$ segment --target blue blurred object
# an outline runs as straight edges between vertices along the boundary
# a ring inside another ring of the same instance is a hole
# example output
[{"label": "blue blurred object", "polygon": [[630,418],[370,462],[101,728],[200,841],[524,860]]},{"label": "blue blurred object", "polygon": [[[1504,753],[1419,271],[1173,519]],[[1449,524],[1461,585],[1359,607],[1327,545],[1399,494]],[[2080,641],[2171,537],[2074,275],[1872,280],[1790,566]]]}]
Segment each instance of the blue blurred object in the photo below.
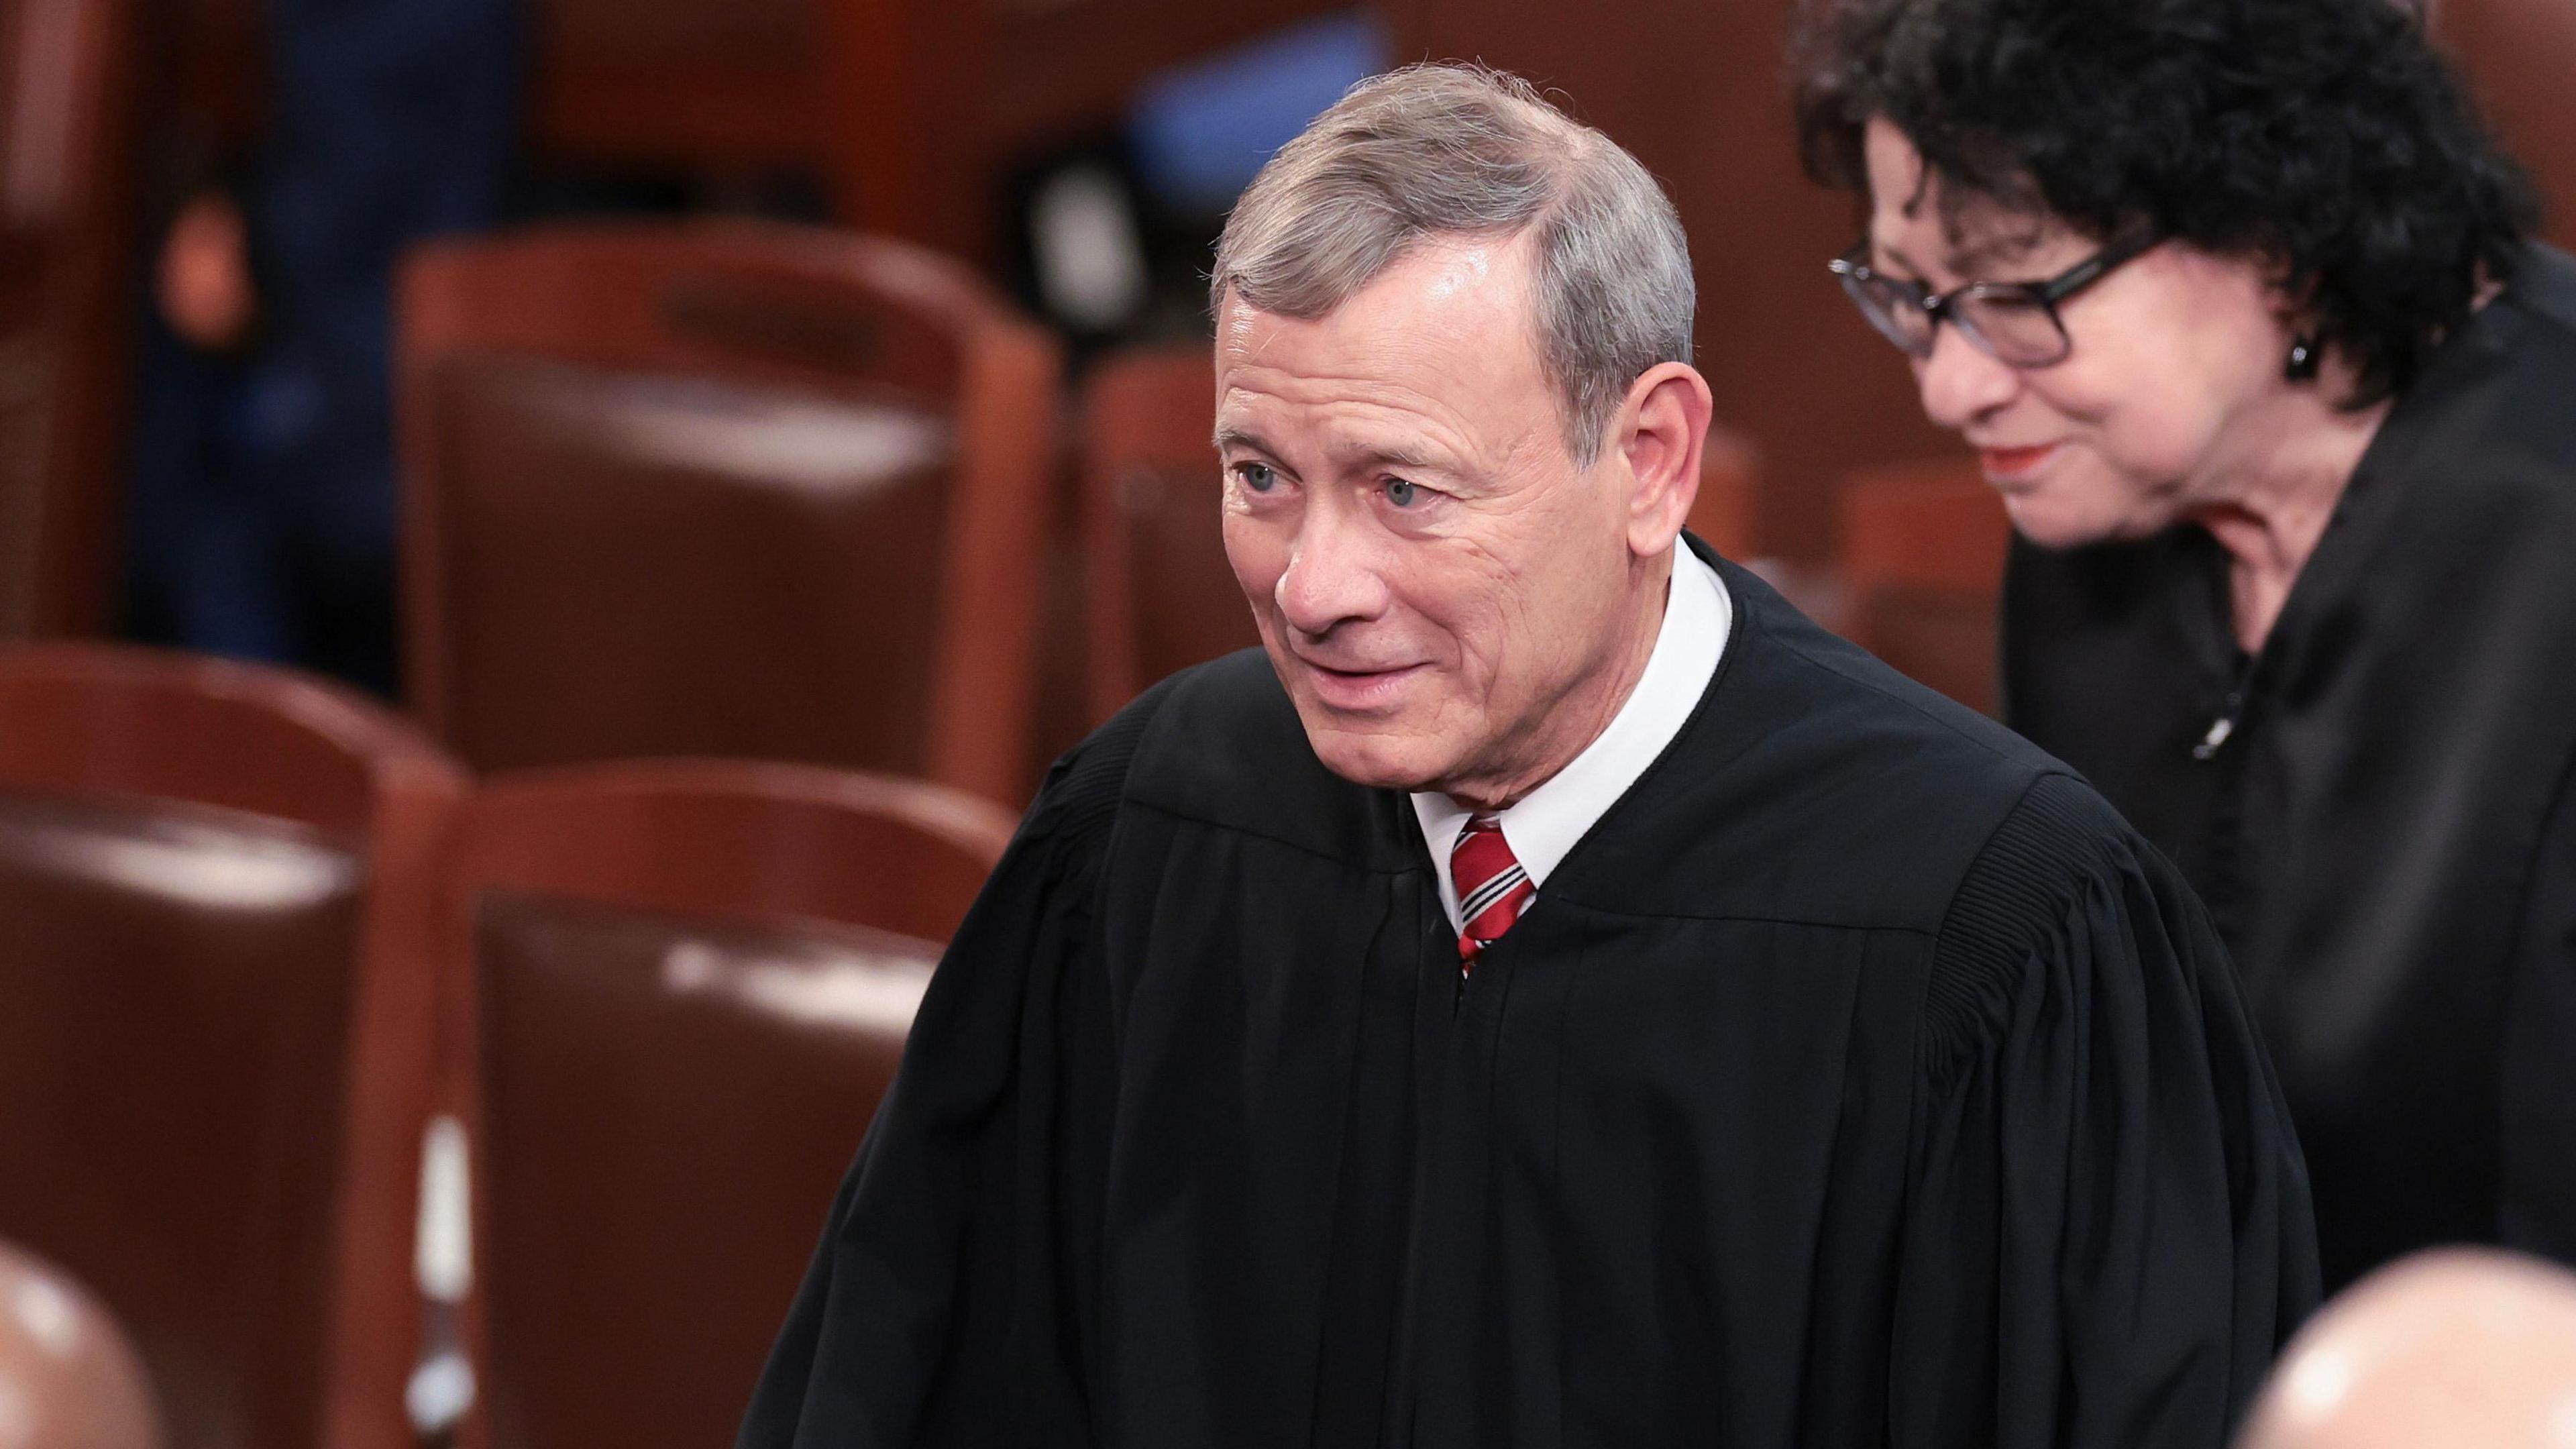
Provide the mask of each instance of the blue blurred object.
[{"label": "blue blurred object", "polygon": [[1130,113],[1129,133],[1140,180],[1154,199],[1177,210],[1209,212],[1227,209],[1269,157],[1358,81],[1387,68],[1393,47],[1382,23],[1372,14],[1357,11],[1305,22],[1163,73],[1143,87]]}]

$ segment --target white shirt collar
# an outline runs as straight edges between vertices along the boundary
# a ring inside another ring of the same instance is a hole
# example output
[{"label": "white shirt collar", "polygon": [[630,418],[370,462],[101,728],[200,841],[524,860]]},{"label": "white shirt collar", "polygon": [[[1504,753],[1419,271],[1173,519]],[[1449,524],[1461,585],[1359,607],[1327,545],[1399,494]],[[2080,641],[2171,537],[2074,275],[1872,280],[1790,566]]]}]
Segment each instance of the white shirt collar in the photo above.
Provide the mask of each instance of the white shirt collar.
[{"label": "white shirt collar", "polygon": [[[1665,612],[1645,670],[1608,727],[1568,765],[1498,816],[1507,843],[1534,885],[1543,889],[1547,877],[1607,810],[1630,788],[1679,733],[1708,688],[1732,627],[1732,603],[1717,572],[1686,547],[1677,543]],[[1461,924],[1449,856],[1472,811],[1441,792],[1419,792],[1410,797],[1437,873],[1443,906],[1454,929]]]}]

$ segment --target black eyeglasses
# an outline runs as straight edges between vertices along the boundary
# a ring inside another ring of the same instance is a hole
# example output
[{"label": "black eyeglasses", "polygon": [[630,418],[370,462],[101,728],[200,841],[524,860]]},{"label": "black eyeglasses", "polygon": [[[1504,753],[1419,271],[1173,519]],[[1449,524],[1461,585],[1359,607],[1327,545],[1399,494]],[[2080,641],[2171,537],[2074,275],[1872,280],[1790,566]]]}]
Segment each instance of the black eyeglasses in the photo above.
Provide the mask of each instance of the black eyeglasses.
[{"label": "black eyeglasses", "polygon": [[2022,283],[1976,282],[1936,295],[1919,282],[1882,276],[1862,261],[1867,241],[1828,264],[1849,297],[1878,332],[1911,357],[1928,358],[1934,350],[1938,325],[1945,319],[1955,324],[1968,341],[1999,361],[2018,368],[2043,368],[2064,360],[2073,346],[2058,313],[2059,305],[2162,240],[2150,232],[2115,244],[2047,281]]}]

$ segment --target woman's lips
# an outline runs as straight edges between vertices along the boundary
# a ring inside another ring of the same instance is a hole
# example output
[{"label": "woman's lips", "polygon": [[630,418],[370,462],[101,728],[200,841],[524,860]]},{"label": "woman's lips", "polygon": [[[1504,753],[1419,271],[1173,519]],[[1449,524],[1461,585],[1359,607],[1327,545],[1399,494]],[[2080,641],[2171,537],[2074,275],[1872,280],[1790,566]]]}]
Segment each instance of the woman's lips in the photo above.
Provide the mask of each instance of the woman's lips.
[{"label": "woman's lips", "polygon": [[2001,481],[2028,475],[2044,465],[2057,451],[2058,445],[2054,443],[2034,446],[1982,448],[1979,455],[1983,472],[1991,480]]}]

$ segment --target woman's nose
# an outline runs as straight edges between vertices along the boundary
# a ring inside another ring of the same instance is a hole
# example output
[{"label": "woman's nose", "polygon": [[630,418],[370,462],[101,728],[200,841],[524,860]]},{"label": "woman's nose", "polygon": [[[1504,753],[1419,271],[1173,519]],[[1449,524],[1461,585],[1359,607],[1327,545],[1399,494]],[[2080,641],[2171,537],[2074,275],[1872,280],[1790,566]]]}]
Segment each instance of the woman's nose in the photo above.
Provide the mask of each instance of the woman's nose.
[{"label": "woman's nose", "polygon": [[1915,365],[1923,406],[1929,419],[1948,430],[1962,430],[2010,402],[2022,387],[2019,371],[1993,358],[1966,339],[1955,325],[1936,329],[1932,354]]}]

